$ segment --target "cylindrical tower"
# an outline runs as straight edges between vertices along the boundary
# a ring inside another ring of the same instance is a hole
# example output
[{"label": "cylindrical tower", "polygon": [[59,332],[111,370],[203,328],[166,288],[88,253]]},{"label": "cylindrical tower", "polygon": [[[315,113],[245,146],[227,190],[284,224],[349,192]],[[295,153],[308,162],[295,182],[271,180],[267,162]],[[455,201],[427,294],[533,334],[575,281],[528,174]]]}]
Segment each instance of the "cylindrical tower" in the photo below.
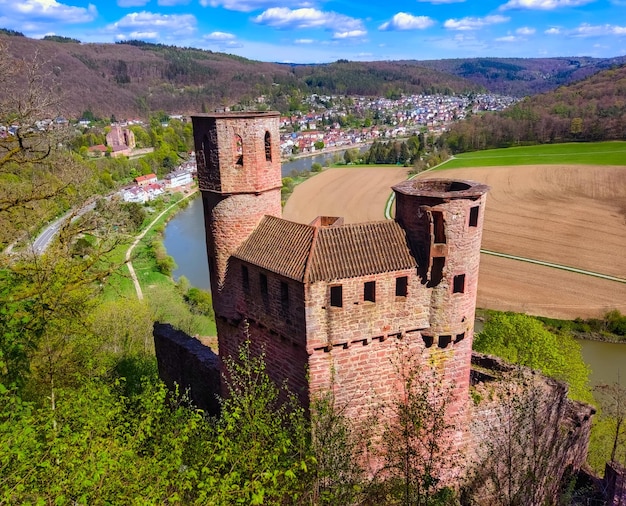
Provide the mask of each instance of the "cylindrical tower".
[{"label": "cylindrical tower", "polygon": [[455,341],[465,334],[471,337],[476,301],[480,252],[485,201],[489,187],[481,183],[464,180],[418,179],[403,182],[393,187],[396,197],[396,220],[407,232],[411,246],[418,259],[418,272],[423,284],[431,289],[430,330],[435,338],[444,335]]},{"label": "cylindrical tower", "polygon": [[213,302],[216,315],[230,317],[233,310],[232,295],[226,290],[229,260],[231,256],[256,227],[264,215],[281,216],[281,169],[279,143],[279,112],[246,112],[242,113],[220,113],[192,116],[199,186],[203,200],[207,249]]}]

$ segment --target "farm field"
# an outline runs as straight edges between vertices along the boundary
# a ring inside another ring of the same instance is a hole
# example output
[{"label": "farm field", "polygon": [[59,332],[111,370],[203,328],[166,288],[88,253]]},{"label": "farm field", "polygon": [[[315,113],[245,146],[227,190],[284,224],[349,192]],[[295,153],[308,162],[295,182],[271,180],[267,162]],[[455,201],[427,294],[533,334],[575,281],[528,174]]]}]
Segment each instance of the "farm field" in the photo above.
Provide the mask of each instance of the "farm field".
[{"label": "farm field", "polygon": [[[607,144],[622,150],[621,163],[626,163],[626,143],[603,143],[592,145],[598,165],[559,164],[554,162],[561,156],[555,146],[553,156],[540,157],[547,165],[535,164],[447,169],[450,162],[439,170],[420,175],[420,177],[443,177],[478,180],[492,186],[487,201],[483,239],[483,249],[590,271],[626,279],[626,166],[601,164],[607,159],[612,160],[612,154],[601,154]],[[479,307],[516,311],[559,318],[593,317],[615,308],[626,313],[626,284],[530,263],[483,254],[481,258],[478,298]],[[403,169],[366,167],[362,169],[330,169],[298,186],[284,208],[284,218],[307,223],[320,214],[346,217],[346,223],[380,219],[392,185],[404,179]],[[569,145],[564,145],[570,156],[582,157],[580,152],[576,156]],[[501,155],[515,149],[498,151]],[[578,150],[586,146],[576,144]]]}]

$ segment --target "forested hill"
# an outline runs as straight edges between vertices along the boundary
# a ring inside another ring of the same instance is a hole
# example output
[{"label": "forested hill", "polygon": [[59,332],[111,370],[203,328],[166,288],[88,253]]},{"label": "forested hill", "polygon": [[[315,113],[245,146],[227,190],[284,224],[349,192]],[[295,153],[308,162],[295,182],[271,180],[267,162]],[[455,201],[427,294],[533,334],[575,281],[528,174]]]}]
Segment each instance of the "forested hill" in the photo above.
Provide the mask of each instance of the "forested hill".
[{"label": "forested hill", "polygon": [[171,113],[187,114],[236,104],[253,105],[257,97],[265,96],[266,106],[286,113],[293,103],[300,105],[300,97],[311,93],[383,96],[398,96],[403,93],[457,93],[481,90],[480,86],[457,76],[413,65],[385,62],[360,63],[346,62],[315,66],[299,66],[253,61],[231,55],[195,49],[135,42],[120,44],[82,44],[72,39],[59,37],[37,40],[13,34],[9,35],[0,31],[0,43],[8,44],[9,53],[20,58],[31,59],[37,53],[55,79],[58,91],[63,94],[66,108],[62,113],[75,118],[88,108],[99,117],[108,117],[113,113],[119,118],[146,116],[151,112],[161,110]]},{"label": "forested hill", "polygon": [[475,116],[466,121],[455,123],[442,139],[453,152],[457,152],[532,143],[546,143],[580,141],[598,141],[623,139],[626,131],[626,65],[617,68],[603,71],[582,81],[558,88],[550,92],[527,98],[505,111],[484,116]]},{"label": "forested hill", "polygon": [[566,85],[583,79],[595,74],[600,71],[626,64],[626,55],[612,58],[570,57],[546,58],[494,58],[454,59],[423,61],[415,61],[413,64],[465,78],[483,86],[489,91],[500,94],[520,97],[529,96],[550,91],[559,86]]},{"label": "forested hill", "polygon": [[64,98],[64,115],[75,117],[89,109],[97,116],[127,118],[137,116],[145,117],[151,112],[162,110],[172,113],[188,114],[238,104],[253,105],[257,97],[264,96],[266,107],[286,112],[300,103],[300,97],[311,93],[380,96],[394,97],[403,94],[489,91],[523,96],[545,90],[590,75],[607,66],[626,59],[604,60],[588,58],[564,58],[513,60],[494,59],[466,60],[349,62],[344,60],[322,65],[294,65],[253,61],[237,56],[190,48],[182,48],[132,41],[122,44],[82,44],[78,40],[59,36],[47,37],[43,40],[30,39],[17,32],[0,29],[0,43],[8,45],[9,53],[20,58],[32,59],[37,53],[57,83],[56,89]]}]

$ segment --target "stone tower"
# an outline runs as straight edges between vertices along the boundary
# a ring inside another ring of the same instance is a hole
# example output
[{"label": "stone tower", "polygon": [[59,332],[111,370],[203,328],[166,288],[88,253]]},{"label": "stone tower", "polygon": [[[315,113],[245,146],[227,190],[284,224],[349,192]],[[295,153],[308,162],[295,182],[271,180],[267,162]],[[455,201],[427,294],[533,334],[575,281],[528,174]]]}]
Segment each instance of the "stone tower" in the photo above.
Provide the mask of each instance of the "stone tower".
[{"label": "stone tower", "polygon": [[418,277],[429,295],[429,327],[421,333],[441,349],[455,348],[455,356],[446,373],[451,380],[458,405],[459,419],[463,419],[467,408],[466,400],[469,396],[469,384],[480,253],[484,215],[488,186],[477,182],[462,180],[427,179],[405,181],[393,187],[396,198],[396,221],[406,230],[408,242],[418,261]]},{"label": "stone tower", "polygon": [[255,228],[264,215],[281,216],[281,168],[279,146],[279,112],[221,113],[192,116],[198,175],[199,188],[202,193],[210,277],[216,315],[228,317],[233,311],[227,296],[219,296],[223,292],[230,257]]}]

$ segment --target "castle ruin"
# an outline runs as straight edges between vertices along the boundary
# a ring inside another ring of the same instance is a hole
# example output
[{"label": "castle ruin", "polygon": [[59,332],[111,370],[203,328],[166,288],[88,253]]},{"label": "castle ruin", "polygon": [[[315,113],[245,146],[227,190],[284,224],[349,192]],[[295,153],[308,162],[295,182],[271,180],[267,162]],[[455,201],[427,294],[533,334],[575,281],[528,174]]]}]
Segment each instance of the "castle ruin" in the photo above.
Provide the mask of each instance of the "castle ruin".
[{"label": "castle ruin", "polygon": [[[342,218],[321,216],[308,225],[281,219],[281,168],[279,146],[279,113],[271,112],[199,114],[192,117],[199,182],[204,208],[207,249],[220,358],[236,356],[239,346],[248,339],[265,352],[268,375],[279,384],[287,384],[307,410],[315,396],[331,390],[347,417],[357,422],[371,415],[372,408],[392,402],[400,387],[394,365],[400,343],[413,357],[419,357],[425,369],[434,368],[449,397],[445,414],[451,427],[450,444],[463,453],[478,437],[471,434],[470,419],[477,415],[469,394],[481,237],[488,186],[468,180],[421,179],[405,181],[393,187],[396,199],[395,220],[344,225]],[[167,345],[167,332],[156,332],[160,374],[171,381],[184,377],[187,359]],[[585,453],[587,423],[576,441],[579,456]],[[196,391],[202,388],[195,374]],[[176,360],[167,357],[167,352],[176,355]]]}]

